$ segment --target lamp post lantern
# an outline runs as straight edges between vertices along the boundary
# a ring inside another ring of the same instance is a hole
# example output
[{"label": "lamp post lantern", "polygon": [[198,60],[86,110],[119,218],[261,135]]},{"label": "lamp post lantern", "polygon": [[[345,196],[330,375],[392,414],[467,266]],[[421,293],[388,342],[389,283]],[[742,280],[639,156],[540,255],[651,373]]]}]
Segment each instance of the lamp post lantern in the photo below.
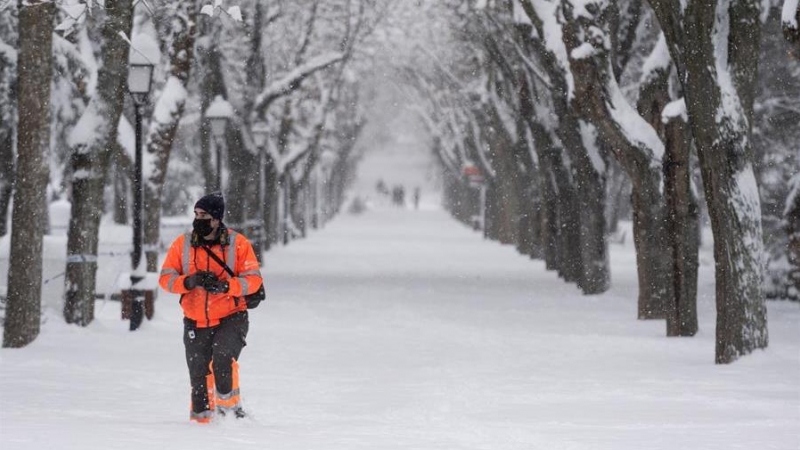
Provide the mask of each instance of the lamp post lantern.
[{"label": "lamp post lantern", "polygon": [[252,124],[251,131],[254,142],[258,150],[258,167],[257,172],[258,180],[257,185],[258,217],[253,225],[252,234],[252,238],[254,245],[257,258],[261,262],[265,239],[264,226],[266,185],[265,187],[265,163],[266,145],[270,130],[267,124],[262,121]]},{"label": "lamp post lantern", "polygon": [[225,100],[221,95],[217,95],[206,110],[205,115],[209,119],[211,130],[211,134],[214,142],[216,154],[216,190],[222,192],[221,171],[221,158],[222,138],[224,137],[228,122],[233,115],[233,108],[230,103]]},{"label": "lamp post lantern", "polygon": [[128,90],[134,103],[135,121],[135,164],[132,192],[133,191],[132,237],[133,245],[132,257],[131,288],[128,292],[130,301],[130,331],[136,330],[142,322],[143,310],[144,290],[135,289],[135,285],[145,277],[145,271],[140,268],[142,261],[142,209],[143,199],[142,176],[142,119],[143,109],[147,102],[151,88],[154,65],[160,58],[157,44],[153,38],[145,34],[139,34],[133,38],[129,61]]}]

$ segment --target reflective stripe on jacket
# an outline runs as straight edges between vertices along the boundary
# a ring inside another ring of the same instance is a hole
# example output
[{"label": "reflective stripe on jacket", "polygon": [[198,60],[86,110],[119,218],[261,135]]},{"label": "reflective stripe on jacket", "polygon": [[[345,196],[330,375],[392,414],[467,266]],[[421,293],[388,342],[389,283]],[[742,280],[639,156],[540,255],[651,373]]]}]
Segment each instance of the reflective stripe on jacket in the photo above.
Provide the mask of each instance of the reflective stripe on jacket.
[{"label": "reflective stripe on jacket", "polygon": [[[192,233],[182,234],[172,243],[162,267],[159,283],[162,288],[171,293],[181,294],[181,305],[185,316],[197,322],[197,327],[204,328],[218,325],[221,319],[239,311],[248,309],[242,296],[257,292],[262,283],[260,268],[251,244],[245,236],[232,230],[226,230],[228,234],[227,245],[215,244],[206,248],[213,252],[233,270],[235,276],[231,277],[224,268],[219,264],[201,247],[192,245]],[[220,279],[229,281],[229,292],[222,294],[211,294],[200,286],[190,290],[185,288],[184,281],[186,277],[199,271],[211,271]]]}]

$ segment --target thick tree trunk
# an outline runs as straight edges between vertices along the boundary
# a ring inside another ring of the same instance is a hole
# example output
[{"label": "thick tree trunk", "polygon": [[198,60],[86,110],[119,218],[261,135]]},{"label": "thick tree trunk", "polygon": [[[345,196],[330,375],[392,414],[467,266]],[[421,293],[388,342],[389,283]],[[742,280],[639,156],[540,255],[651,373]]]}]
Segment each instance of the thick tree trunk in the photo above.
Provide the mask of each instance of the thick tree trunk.
[{"label": "thick tree trunk", "polygon": [[144,233],[143,240],[148,272],[157,272],[160,235],[161,201],[168,171],[168,166],[173,144],[184,109],[187,96],[186,88],[194,55],[196,9],[194,1],[184,0],[175,4],[175,11],[171,11],[169,19],[169,31],[172,45],[169,50],[170,66],[169,77],[160,97],[156,102],[156,110],[162,116],[154,116],[151,121],[146,148],[151,163],[144,174],[143,217]]},{"label": "thick tree trunk", "polygon": [[666,125],[665,146],[666,150],[664,162],[665,190],[667,205],[667,235],[672,252],[673,270],[673,299],[666,302],[667,336],[694,336],[698,329],[698,322],[696,305],[699,237],[697,200],[692,192],[690,158],[690,136],[688,125],[679,118],[675,118]]},{"label": "thick tree trunk", "polygon": [[97,91],[76,127],[83,135],[76,137],[76,144],[71,157],[71,165],[74,176],[72,190],[72,207],[68,235],[64,316],[67,323],[75,323],[85,327],[94,319],[94,308],[99,226],[104,204],[103,192],[109,165],[111,143],[116,140],[118,122],[122,112],[128,72],[128,55],[129,47],[123,36],[129,36],[132,25],[132,5],[130,0],[107,0],[105,6],[107,16],[102,28],[102,59],[104,63],[98,72]]},{"label": "thick tree trunk", "polygon": [[708,2],[689,2],[681,18],[675,11],[681,11],[678,1],[651,0],[668,41],[672,58],[676,61],[686,97],[687,109],[699,158],[714,238],[717,314],[716,343],[716,363],[729,363],[754,350],[768,346],[768,336],[763,288],[763,246],[759,197],[752,166],[752,157],[749,138],[760,29],[760,2],[756,0],[739,0]]},{"label": "thick tree trunk", "polygon": [[242,140],[242,130],[237,126],[229,124],[225,139],[227,152],[226,162],[229,170],[228,185],[226,191],[226,203],[227,217],[233,227],[246,234],[245,225],[248,218],[253,216],[253,210],[257,204],[254,200],[256,191],[255,186],[256,181],[255,176],[256,172],[257,158],[246,149]]},{"label": "thick tree trunk", "polygon": [[633,237],[636,250],[638,280],[639,284],[638,319],[665,319],[666,304],[672,297],[672,271],[671,254],[666,234],[665,199],[661,191],[662,177],[659,169],[653,168],[632,171],[636,174],[631,195],[633,219]]},{"label": "thick tree trunk", "polygon": [[52,75],[52,40],[56,7],[52,2],[27,5],[20,2],[19,13],[20,46],[18,72],[18,143],[17,176],[13,210],[10,257],[6,311],[3,340],[3,347],[23,347],[35,340],[40,330],[42,270],[42,246],[44,226],[46,219],[46,189],[49,173],[48,156],[50,152],[50,95]]},{"label": "thick tree trunk", "polygon": [[[596,141],[595,133],[588,124],[580,123],[580,134],[584,136],[584,141],[579,148],[573,148],[571,159],[577,169],[574,173],[578,190],[578,197],[580,222],[580,250],[582,265],[582,275],[578,283],[584,294],[599,294],[608,290],[610,286],[610,275],[605,215],[606,193],[605,163],[600,154],[600,143]],[[562,124],[562,129],[567,128]]]}]

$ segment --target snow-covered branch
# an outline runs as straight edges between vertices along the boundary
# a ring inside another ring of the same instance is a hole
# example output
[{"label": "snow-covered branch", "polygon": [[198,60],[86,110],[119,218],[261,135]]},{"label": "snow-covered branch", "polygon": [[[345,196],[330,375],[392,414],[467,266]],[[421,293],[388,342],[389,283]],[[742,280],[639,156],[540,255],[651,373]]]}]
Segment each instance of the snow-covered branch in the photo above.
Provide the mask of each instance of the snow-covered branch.
[{"label": "snow-covered branch", "polygon": [[324,69],[338,62],[342,61],[345,55],[340,52],[330,52],[318,56],[297,67],[265,88],[257,97],[254,104],[254,110],[260,114],[270,106],[272,102],[283,96],[288,94],[297,89],[304,79],[316,72]]}]

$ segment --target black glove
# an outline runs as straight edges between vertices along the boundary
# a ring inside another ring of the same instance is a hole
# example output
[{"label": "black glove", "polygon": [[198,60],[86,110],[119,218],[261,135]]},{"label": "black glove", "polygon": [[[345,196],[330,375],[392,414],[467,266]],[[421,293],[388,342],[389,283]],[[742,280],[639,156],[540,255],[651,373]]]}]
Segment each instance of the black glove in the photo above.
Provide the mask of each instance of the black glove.
[{"label": "black glove", "polygon": [[250,298],[246,296],[245,298],[246,306],[247,304],[247,309],[256,309],[261,302],[263,300],[259,298]]},{"label": "black glove", "polygon": [[229,284],[227,281],[219,280],[212,273],[212,277],[209,277],[203,280],[203,284],[202,285],[205,290],[212,294],[227,293],[229,290]]},{"label": "black glove", "polygon": [[203,286],[206,282],[207,279],[216,279],[215,275],[211,272],[207,271],[199,271],[187,277],[184,280],[184,284],[185,288],[191,290],[198,286]]}]

